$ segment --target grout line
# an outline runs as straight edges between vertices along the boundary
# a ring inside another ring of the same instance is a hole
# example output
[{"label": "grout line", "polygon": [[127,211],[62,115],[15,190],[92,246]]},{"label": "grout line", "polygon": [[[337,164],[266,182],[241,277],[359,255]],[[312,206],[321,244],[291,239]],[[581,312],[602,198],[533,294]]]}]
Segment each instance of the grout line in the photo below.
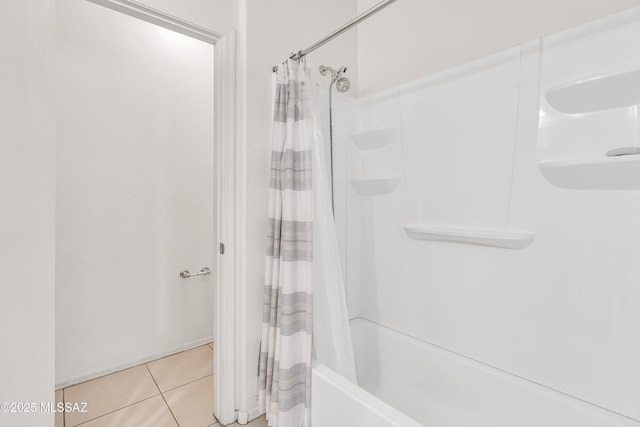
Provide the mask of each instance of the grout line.
[{"label": "grout line", "polygon": [[106,377],[132,369],[137,368],[141,366],[171,357],[179,354],[195,350],[202,347],[208,347],[212,350],[214,349],[208,344],[201,344],[201,345],[174,353],[163,356],[156,359],[151,360],[134,365],[125,367],[121,369],[116,370],[94,378],[88,379],[84,381],[66,386],[61,389],[71,388],[76,386],[98,380]]},{"label": "grout line", "polygon": [[180,427],[180,425],[176,417],[168,403],[164,395],[160,389],[148,366],[149,365],[145,363],[145,367],[146,367],[156,386],[160,393],[165,404],[172,416],[178,427]]},{"label": "grout line", "polygon": [[69,387],[87,382],[128,369],[140,366],[145,363],[152,362],[160,359],[191,350],[207,345],[208,337],[188,344],[185,348],[181,346],[176,349],[170,349],[165,352],[163,352],[139,359],[130,363],[119,364],[110,368],[91,373],[72,379],[64,380],[60,382],[56,382],[56,388],[59,389]]},{"label": "grout line", "polygon": [[151,399],[161,395],[161,393],[154,395],[143,399],[124,406],[112,411],[106,413],[97,417],[84,421],[81,423],[74,426],[69,426],[72,427],[77,427],[85,424],[89,422],[94,421],[105,416],[119,411],[123,409],[131,407],[135,405]]},{"label": "grout line", "polygon": [[193,383],[209,377],[209,376],[213,377],[214,374],[209,374],[202,377],[192,380],[188,382],[172,388],[168,389],[164,391],[161,391],[161,393],[164,393],[175,390],[179,388]]},{"label": "grout line", "polygon": [[[213,352],[213,348],[207,343],[193,348],[185,350],[151,361],[105,375],[106,376],[144,365],[150,375],[159,393],[138,401],[129,404],[94,418],[92,418],[74,426],[68,426],[71,427],[75,427],[80,426],[118,411],[132,406],[158,396],[161,395],[164,401],[176,423],[179,427],[179,424],[176,418],[168,404],[163,394],[165,392],[171,391],[181,387],[214,375],[212,373],[164,391],[164,392],[160,389],[154,377],[149,368],[148,363],[152,363],[156,360],[160,360],[178,354],[196,349],[202,347],[209,347]],[[72,386],[62,388],[63,394],[63,403],[66,403],[65,394],[66,389]],[[66,415],[63,411],[63,427],[66,427]],[[88,380],[87,382],[96,380],[103,377],[99,377],[92,380]],[[218,420],[214,415],[214,419]]]},{"label": "grout line", "polygon": [[147,363],[144,364],[144,365],[146,369],[153,381],[159,393],[162,394],[162,390],[159,387],[156,380],[151,371]]},{"label": "grout line", "polygon": [[[63,426],[61,427],[65,427],[66,421],[66,411],[63,411],[62,414]],[[65,397],[65,388],[63,388],[62,391],[62,398],[63,406],[65,402],[66,404]]]},{"label": "grout line", "polygon": [[145,364],[152,363],[161,360],[183,353],[195,350],[202,347],[208,347],[212,349],[208,342],[207,344],[202,344],[192,348],[183,350],[178,352],[167,355],[156,359],[150,360],[139,365],[135,365],[138,366]]}]

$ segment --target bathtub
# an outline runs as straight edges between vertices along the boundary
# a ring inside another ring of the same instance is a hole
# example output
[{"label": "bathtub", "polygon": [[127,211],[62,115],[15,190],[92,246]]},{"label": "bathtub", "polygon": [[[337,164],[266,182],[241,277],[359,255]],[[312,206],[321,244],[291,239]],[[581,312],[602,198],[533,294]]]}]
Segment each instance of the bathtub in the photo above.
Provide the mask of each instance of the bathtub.
[{"label": "bathtub", "polygon": [[321,364],[314,364],[312,380],[312,423],[314,427],[531,427],[640,427],[639,422],[529,381],[408,336],[364,319],[354,319],[351,323],[359,386],[355,385]]},{"label": "bathtub", "polygon": [[312,411],[312,427],[354,427],[358,426],[369,427],[422,427],[422,425],[363,389],[352,383],[330,369],[323,365],[316,363],[313,368],[312,379],[312,394],[313,398]]}]

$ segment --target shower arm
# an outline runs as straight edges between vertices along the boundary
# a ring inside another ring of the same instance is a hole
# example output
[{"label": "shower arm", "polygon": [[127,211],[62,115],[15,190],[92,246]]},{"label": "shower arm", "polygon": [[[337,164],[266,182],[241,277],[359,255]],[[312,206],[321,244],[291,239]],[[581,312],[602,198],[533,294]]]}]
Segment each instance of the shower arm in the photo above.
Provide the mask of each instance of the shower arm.
[{"label": "shower arm", "polygon": [[[383,1],[369,9],[320,40],[307,48],[294,53],[288,58],[297,61],[319,48],[348,30],[357,25],[361,22],[398,0],[383,0]],[[273,66],[273,72],[277,72],[277,66]]]}]

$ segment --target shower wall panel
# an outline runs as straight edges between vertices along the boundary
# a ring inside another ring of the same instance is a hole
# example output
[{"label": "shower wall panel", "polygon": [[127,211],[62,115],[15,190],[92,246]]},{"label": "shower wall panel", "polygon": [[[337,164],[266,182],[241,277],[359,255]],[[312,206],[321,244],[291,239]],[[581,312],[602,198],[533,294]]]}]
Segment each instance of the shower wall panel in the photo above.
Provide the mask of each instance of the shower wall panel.
[{"label": "shower wall panel", "polygon": [[[609,24],[576,29],[563,35],[564,44],[557,42],[551,55],[544,51],[540,40],[361,100],[359,116],[339,131],[357,133],[383,127],[398,127],[395,138],[385,147],[364,151],[356,147],[347,135],[340,134],[338,153],[346,159],[346,177],[340,184],[345,194],[347,292],[351,316],[364,318],[520,377],[626,416],[640,421],[640,306],[640,273],[636,266],[640,250],[640,194],[636,191],[567,190],[553,185],[540,173],[539,158],[554,150],[538,137],[539,113],[541,109],[541,75],[555,75],[555,82],[577,78],[557,60],[581,55],[579,48],[605,62],[612,52],[602,47],[611,42],[626,60],[609,64],[611,73],[640,62],[640,54],[631,38],[609,31],[613,25],[632,35],[640,30],[638,8],[609,19]],[[535,242],[521,250],[412,239],[403,231],[405,223],[452,228],[535,232]],[[402,181],[395,191],[371,195],[360,195],[351,184],[354,179],[374,180],[398,175]],[[598,71],[582,61],[578,67],[586,76]],[[600,121],[600,134],[612,133],[611,122]],[[580,146],[580,141],[567,134],[567,145]],[[585,40],[583,44],[570,42],[578,38]]]}]

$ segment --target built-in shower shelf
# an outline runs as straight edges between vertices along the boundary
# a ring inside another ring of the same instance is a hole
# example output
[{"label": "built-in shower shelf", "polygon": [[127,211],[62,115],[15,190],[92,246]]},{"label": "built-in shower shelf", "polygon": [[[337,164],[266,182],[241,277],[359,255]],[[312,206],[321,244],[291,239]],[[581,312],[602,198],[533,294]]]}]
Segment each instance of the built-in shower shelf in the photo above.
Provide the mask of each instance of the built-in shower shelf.
[{"label": "built-in shower shelf", "polygon": [[538,163],[542,173],[548,181],[559,187],[573,189],[604,190],[640,190],[640,155],[629,155],[631,156],[608,157],[586,160],[576,160],[542,161]]},{"label": "built-in shower shelf", "polygon": [[351,137],[357,147],[363,150],[369,150],[379,148],[388,145],[395,137],[397,133],[397,128],[393,127],[394,128],[383,128],[352,134]]},{"label": "built-in shower shelf", "polygon": [[533,241],[535,237],[534,233],[518,231],[510,231],[486,229],[472,229],[448,227],[434,226],[419,224],[409,224],[404,227],[407,234],[414,239],[452,242],[495,247],[510,249],[522,249],[530,245]]},{"label": "built-in shower shelf", "polygon": [[401,180],[400,176],[388,176],[390,177],[366,178],[357,178],[351,179],[351,184],[360,195],[375,195],[391,193],[397,188]]},{"label": "built-in shower shelf", "polygon": [[578,114],[594,112],[623,107],[629,107],[640,103],[640,70],[635,70],[614,74],[606,75],[562,85],[546,91],[545,97],[550,106],[558,111],[569,114]]}]

